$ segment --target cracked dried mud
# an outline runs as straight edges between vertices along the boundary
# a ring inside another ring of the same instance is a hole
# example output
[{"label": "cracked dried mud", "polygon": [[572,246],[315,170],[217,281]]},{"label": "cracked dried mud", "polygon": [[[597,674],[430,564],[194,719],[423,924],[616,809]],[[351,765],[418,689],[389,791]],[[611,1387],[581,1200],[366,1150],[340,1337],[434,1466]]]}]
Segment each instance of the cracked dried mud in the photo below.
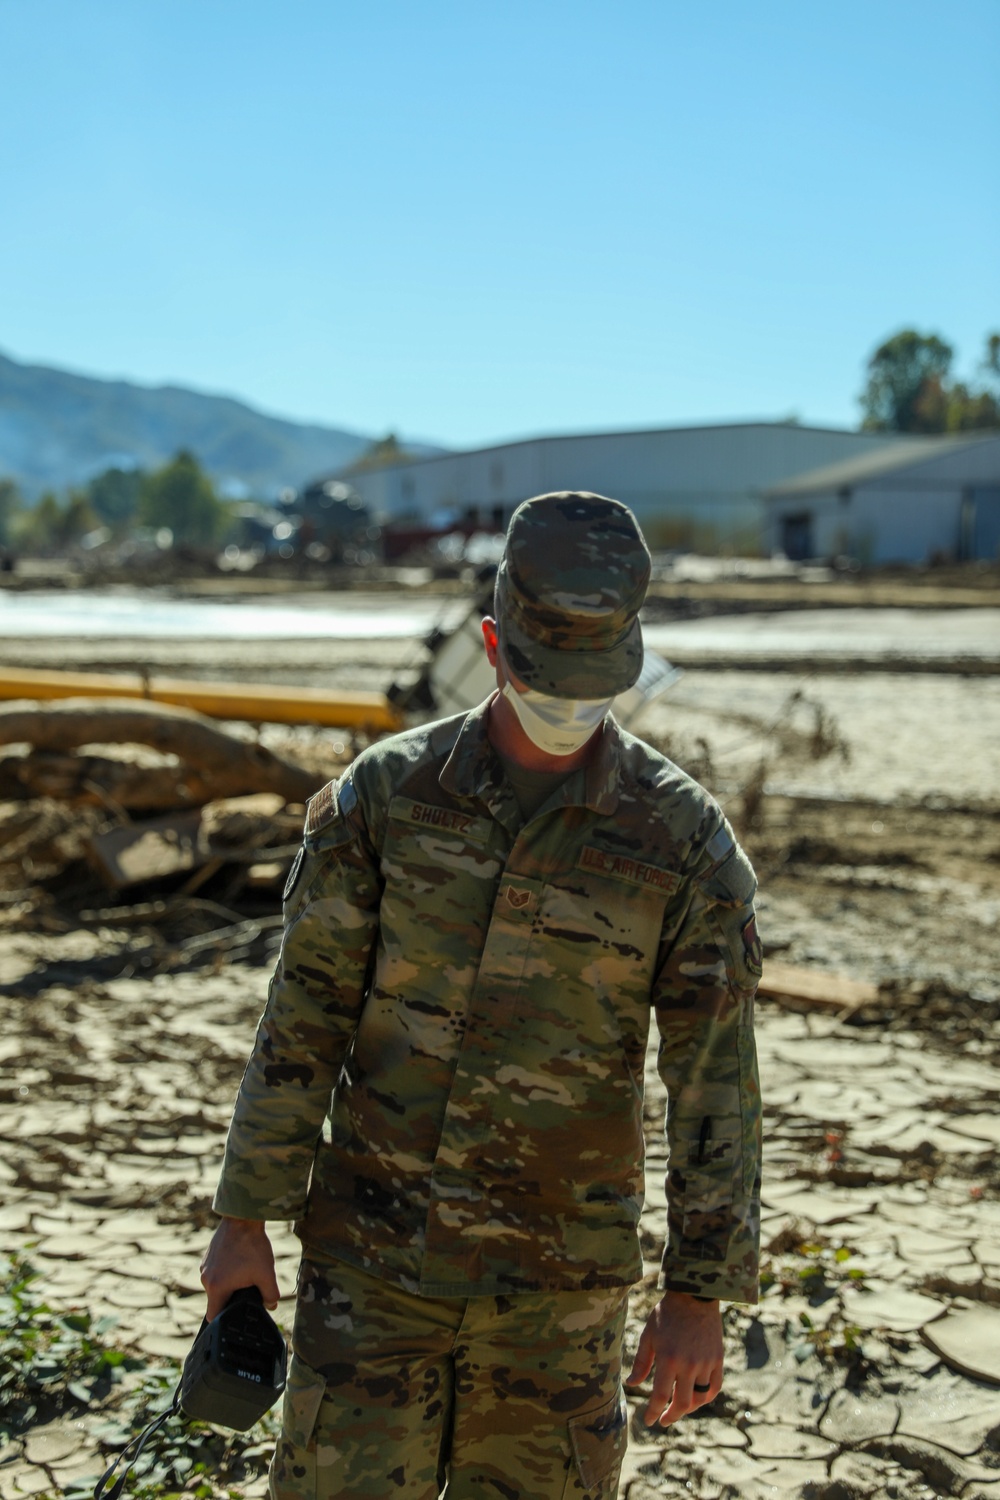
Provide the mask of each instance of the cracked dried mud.
[{"label": "cracked dried mud", "polygon": [[[758,1030],[766,1114],[763,1293],[758,1307],[727,1310],[728,1378],[713,1406],[658,1435],[635,1421],[620,1492],[624,1500],[793,1496],[805,1500],[916,1500],[924,1496],[1000,1497],[1000,1170],[997,1166],[1000,1033],[997,926],[1000,909],[1000,677],[871,672],[859,677],[694,669],[636,727],[715,789],[754,857],[761,881],[760,926],[769,956],[874,983],[878,997],[845,1016],[759,1003]],[[179,1360],[202,1317],[197,1264],[211,1225],[210,1203],[229,1111],[267,985],[262,951],[236,963],[205,952],[199,968],[135,962],[135,926],[68,923],[58,903],[38,908],[16,896],[20,807],[10,807],[0,870],[9,895],[0,910],[1,1249],[29,1250],[53,1305],[115,1315],[124,1334],[149,1355]],[[282,680],[334,687],[385,685],[412,648],[397,641],[231,646],[183,642],[170,668],[262,680],[274,677],[280,648]],[[91,1416],[44,1424],[0,1451],[0,1498],[64,1489],[74,1477],[101,1468]],[[648,1200],[642,1246],[651,1274],[634,1290],[631,1344],[654,1295],[663,1171],[662,1099],[653,1072],[648,1092]],[[328,734],[270,728],[262,734],[269,746],[331,771],[345,749]],[[134,642],[86,642],[89,665],[157,666]],[[293,1291],[296,1241],[284,1230],[277,1235],[281,1288]],[[35,646],[37,665],[65,664],[58,641]]]}]

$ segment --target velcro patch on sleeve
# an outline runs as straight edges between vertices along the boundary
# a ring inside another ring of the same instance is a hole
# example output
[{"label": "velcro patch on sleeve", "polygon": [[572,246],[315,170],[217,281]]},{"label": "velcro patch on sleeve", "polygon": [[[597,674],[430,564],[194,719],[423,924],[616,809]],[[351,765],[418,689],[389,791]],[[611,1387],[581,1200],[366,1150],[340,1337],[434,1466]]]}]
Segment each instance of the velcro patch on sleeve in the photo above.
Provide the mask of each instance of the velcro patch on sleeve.
[{"label": "velcro patch on sleeve", "polygon": [[757,884],[752,865],[743,850],[734,843],[730,853],[720,865],[712,866],[707,872],[695,876],[695,881],[710,902],[732,907],[749,906],[756,892]]},{"label": "velcro patch on sleeve", "polygon": [[715,833],[705,846],[712,862],[720,862],[731,853],[735,846],[735,841],[731,832],[725,822]]}]

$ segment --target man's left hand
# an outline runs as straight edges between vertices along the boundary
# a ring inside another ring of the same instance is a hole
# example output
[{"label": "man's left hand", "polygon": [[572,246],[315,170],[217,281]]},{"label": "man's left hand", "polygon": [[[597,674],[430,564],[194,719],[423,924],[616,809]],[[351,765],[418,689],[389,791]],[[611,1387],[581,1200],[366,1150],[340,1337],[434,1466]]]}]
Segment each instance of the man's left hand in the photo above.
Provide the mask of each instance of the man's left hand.
[{"label": "man's left hand", "polygon": [[685,1293],[667,1291],[650,1314],[642,1333],[632,1370],[626,1381],[627,1386],[641,1384],[654,1371],[652,1391],[642,1418],[648,1427],[669,1425],[702,1405],[712,1401],[722,1387],[724,1350],[721,1313],[718,1301],[704,1302]]}]

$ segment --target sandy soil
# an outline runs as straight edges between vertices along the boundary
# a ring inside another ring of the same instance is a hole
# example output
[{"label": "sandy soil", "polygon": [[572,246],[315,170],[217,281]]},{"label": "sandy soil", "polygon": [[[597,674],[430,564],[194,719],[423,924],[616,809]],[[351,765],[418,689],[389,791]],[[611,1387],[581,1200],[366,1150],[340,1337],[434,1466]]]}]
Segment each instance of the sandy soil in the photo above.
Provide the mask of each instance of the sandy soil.
[{"label": "sandy soil", "polygon": [[[859,675],[692,668],[637,728],[714,788],[751,850],[761,877],[761,927],[771,955],[879,983],[880,1002],[846,1019],[760,1007],[759,1037],[769,1122],[764,1195],[765,1291],[758,1310],[730,1309],[728,1386],[711,1410],[652,1440],[636,1422],[621,1492],[625,1498],[793,1496],[808,1500],[949,1495],[1000,1497],[1000,1389],[939,1359],[920,1331],[938,1317],[974,1308],[988,1345],[1000,1349],[1000,1173],[996,1167],[1000,993],[996,963],[1000,884],[1000,678],[884,671]],[[136,928],[107,917],[73,922],[57,904],[36,912],[10,901],[0,925],[0,1057],[4,1100],[0,1249],[32,1244],[54,1302],[117,1312],[124,1331],[152,1356],[181,1357],[200,1318],[196,1269],[227,1115],[267,984],[266,941],[235,963],[208,947],[202,967],[139,944]],[[351,687],[383,686],[420,655],[415,644],[282,642],[280,649],[213,642],[107,642],[4,642],[4,660]],[[0,1497],[60,1489],[99,1467],[89,1419],[61,1420],[0,1452]],[[661,1097],[652,1081],[649,1090],[647,1280],[636,1291],[631,1340],[651,1299],[662,1193]],[[350,751],[336,736],[268,728],[265,741],[324,770]],[[291,1288],[295,1244],[280,1236],[282,1282]],[[985,1369],[971,1341],[968,1368]]]}]

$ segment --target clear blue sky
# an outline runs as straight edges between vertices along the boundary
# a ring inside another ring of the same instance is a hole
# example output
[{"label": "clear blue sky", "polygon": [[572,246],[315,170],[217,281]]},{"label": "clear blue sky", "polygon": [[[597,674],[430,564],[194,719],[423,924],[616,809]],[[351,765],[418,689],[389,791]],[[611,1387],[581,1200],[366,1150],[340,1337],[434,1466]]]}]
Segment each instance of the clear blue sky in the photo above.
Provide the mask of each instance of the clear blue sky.
[{"label": "clear blue sky", "polygon": [[693,5],[672,0],[423,0],[0,0],[0,350],[23,360],[237,395],[270,412],[376,433],[390,430],[461,446],[532,433],[784,416],[853,427],[866,357],[885,336],[906,324],[942,334],[957,347],[956,372],[972,373],[987,331],[1000,323],[1000,0],[844,0],[834,7],[784,0]]}]

